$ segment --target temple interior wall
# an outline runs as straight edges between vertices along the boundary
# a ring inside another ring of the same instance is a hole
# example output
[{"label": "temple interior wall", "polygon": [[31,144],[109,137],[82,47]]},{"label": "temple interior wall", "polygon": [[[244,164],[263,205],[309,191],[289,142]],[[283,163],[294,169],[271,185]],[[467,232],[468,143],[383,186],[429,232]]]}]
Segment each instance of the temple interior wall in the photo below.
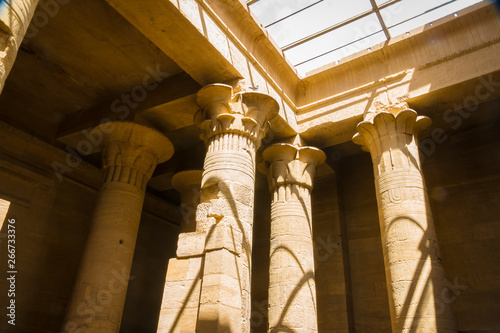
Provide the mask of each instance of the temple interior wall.
[{"label": "temple interior wall", "polygon": [[[447,134],[447,140],[435,146],[434,152],[425,157],[423,167],[449,289],[441,291],[442,301],[451,303],[460,332],[495,332],[500,326],[497,310],[500,300],[499,266],[500,256],[500,169],[500,140],[498,116],[493,115],[488,120]],[[317,290],[318,322],[320,332],[390,332],[390,320],[372,167],[369,153],[343,157],[331,165],[336,172],[317,175],[313,192],[313,221]],[[85,242],[88,226],[96,199],[96,192],[93,187],[68,178],[61,182],[48,170],[50,162],[36,164],[26,160],[20,148],[16,154],[12,148],[7,154],[4,148],[0,154],[0,178],[2,182],[0,198],[10,202],[7,218],[16,218],[17,267],[20,272],[16,286],[16,298],[19,323],[16,332],[57,331],[62,321]],[[155,332],[168,259],[174,256],[178,229],[153,212],[144,211],[142,217],[130,280],[121,332]],[[253,273],[252,332],[266,332],[269,240],[270,197],[265,177],[259,175],[257,179]],[[4,222],[1,240],[4,245],[7,232]],[[6,246],[1,245],[0,256],[7,257]],[[0,289],[7,290],[6,279],[1,279]],[[2,262],[1,268],[6,271],[6,262]],[[7,331],[2,321],[0,330]]]}]

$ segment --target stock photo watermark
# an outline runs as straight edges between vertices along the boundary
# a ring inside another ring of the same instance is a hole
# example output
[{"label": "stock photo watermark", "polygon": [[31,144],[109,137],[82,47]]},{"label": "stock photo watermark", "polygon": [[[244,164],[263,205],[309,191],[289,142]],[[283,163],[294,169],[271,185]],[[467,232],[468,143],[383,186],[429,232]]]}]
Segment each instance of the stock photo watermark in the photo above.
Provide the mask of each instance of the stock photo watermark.
[{"label": "stock photo watermark", "polygon": [[[456,131],[463,125],[464,121],[470,117],[472,113],[478,110],[479,104],[488,100],[500,89],[500,81],[494,81],[492,74],[484,76],[478,78],[479,83],[475,87],[473,93],[466,96],[462,99],[461,103],[454,103],[452,107],[446,110],[443,114],[443,119],[446,124],[450,124],[452,129]],[[442,144],[449,139],[449,135],[446,134],[444,129],[440,127],[436,127],[432,131],[429,137],[420,141],[419,145],[420,155],[422,162],[435,152],[437,145]]]},{"label": "stock photo watermark", "polygon": [[440,298],[435,301],[436,307],[436,313],[441,314],[446,310],[446,304],[450,304],[454,302],[462,293],[464,291],[469,287],[467,284],[460,284],[458,277],[454,277],[453,284],[448,280],[445,280],[445,287],[441,290],[440,294]]},{"label": "stock photo watermark", "polygon": [[16,261],[16,219],[8,219],[7,222],[7,270],[6,275],[7,273],[8,288],[7,293],[8,301],[7,312],[8,324],[15,326],[16,324],[16,280],[17,276]]},{"label": "stock photo watermark", "polygon": [[72,0],[49,0],[45,1],[39,1],[38,7],[33,16],[30,24],[28,28],[24,37],[23,43],[29,43],[29,40],[35,37],[39,33],[40,29],[43,29],[49,22],[53,18],[59,13],[61,6],[68,4]]},{"label": "stock photo watermark", "polygon": [[[87,289],[87,298],[77,305],[76,314],[80,317],[88,317],[84,324],[88,324],[92,322],[99,313],[103,312],[105,306],[112,302],[114,295],[122,293],[127,287],[129,280],[133,280],[136,276],[129,276],[124,268],[121,273],[114,270],[110,273],[114,276],[109,282],[106,289],[104,288],[98,291],[95,296],[88,295],[89,291]],[[82,332],[80,328],[81,324],[69,320],[64,327],[63,333],[77,333]]]}]

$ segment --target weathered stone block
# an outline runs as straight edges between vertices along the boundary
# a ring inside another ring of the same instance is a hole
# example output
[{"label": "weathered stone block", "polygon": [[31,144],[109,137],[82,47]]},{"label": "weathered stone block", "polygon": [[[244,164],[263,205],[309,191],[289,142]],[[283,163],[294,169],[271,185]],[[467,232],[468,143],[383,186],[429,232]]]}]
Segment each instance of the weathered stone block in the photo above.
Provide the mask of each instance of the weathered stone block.
[{"label": "weathered stone block", "polygon": [[210,251],[222,249],[225,249],[231,252],[238,254],[242,252],[242,235],[240,231],[235,228],[230,224],[226,221],[216,224],[212,230],[208,233],[205,248],[206,251]]},{"label": "weathered stone block", "polygon": [[186,257],[198,256],[203,254],[205,247],[205,239],[206,235],[205,232],[192,232],[190,233],[183,233],[179,235],[177,251],[177,257],[181,258]]}]

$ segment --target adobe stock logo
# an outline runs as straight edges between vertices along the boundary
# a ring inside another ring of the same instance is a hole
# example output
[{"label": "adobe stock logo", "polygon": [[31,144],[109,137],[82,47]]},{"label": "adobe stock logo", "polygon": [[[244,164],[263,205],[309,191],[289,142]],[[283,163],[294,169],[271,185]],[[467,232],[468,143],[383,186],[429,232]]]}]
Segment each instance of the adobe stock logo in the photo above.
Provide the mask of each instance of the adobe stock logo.
[{"label": "adobe stock logo", "polygon": [[[475,87],[472,93],[464,97],[461,103],[455,103],[452,108],[446,110],[443,114],[443,118],[444,122],[451,125],[451,129],[457,130],[462,126],[464,119],[468,119],[471,115],[473,113],[478,110],[479,104],[488,100],[493,96],[495,96],[500,88],[500,81],[494,81],[491,73],[487,76],[483,76],[478,78],[479,83]],[[436,127],[432,131],[429,138],[424,139],[419,142],[420,157],[422,162],[435,152],[437,145],[441,144],[448,140],[449,136],[445,132],[443,128]]]},{"label": "adobe stock logo", "polygon": [[48,0],[46,1],[40,1],[31,21],[31,23],[26,32],[24,42],[28,42],[30,38],[34,38],[38,34],[39,30],[46,26],[50,20],[50,19],[55,17],[59,12],[61,6],[67,4],[72,0]]}]

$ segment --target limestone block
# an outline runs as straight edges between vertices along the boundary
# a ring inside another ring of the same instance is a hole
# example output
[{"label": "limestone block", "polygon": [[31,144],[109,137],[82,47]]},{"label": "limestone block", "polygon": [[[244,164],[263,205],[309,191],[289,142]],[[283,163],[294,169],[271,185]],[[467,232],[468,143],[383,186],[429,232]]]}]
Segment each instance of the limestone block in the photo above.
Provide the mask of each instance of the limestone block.
[{"label": "limestone block", "polygon": [[230,252],[226,249],[221,249],[217,251],[210,251],[206,253],[205,258],[206,263],[204,269],[204,276],[212,274],[220,274],[231,278],[238,279],[240,278],[239,268],[237,263],[235,259],[235,254]]},{"label": "limestone block", "polygon": [[195,279],[199,276],[202,262],[202,257],[196,257],[194,258],[183,258],[179,259],[175,258],[170,259],[169,262],[167,272],[166,281],[185,281]]},{"label": "limestone block", "polygon": [[224,219],[223,221],[215,225],[215,226],[209,233],[205,248],[206,251],[216,250],[221,249],[225,249],[236,254],[240,254],[242,251],[242,232],[235,228],[228,222]]},{"label": "limestone block", "polygon": [[189,233],[183,233],[179,234],[177,250],[176,254],[178,258],[197,256],[203,255],[205,247],[205,240],[206,236],[205,232],[191,232]]}]

